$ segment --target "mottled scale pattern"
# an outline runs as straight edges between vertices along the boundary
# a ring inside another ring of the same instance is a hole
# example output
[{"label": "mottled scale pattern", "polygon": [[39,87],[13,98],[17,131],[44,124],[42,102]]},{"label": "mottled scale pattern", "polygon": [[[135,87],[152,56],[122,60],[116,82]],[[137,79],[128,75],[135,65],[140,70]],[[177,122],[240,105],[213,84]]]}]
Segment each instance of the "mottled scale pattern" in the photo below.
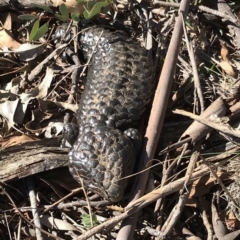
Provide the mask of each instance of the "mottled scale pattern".
[{"label": "mottled scale pattern", "polygon": [[151,99],[154,89],[152,58],[148,55],[147,51],[121,31],[113,32],[99,27],[89,29],[82,33],[80,37],[80,43],[86,59],[91,59],[88,67],[87,80],[84,91],[82,95],[77,114],[79,129],[79,134],[69,154],[69,170],[77,181],[83,180],[85,187],[97,193],[101,196],[113,202],[121,200],[129,180],[124,178],[132,173],[137,153],[136,145],[133,139],[139,139],[138,131],[134,128],[141,118],[147,106]]}]

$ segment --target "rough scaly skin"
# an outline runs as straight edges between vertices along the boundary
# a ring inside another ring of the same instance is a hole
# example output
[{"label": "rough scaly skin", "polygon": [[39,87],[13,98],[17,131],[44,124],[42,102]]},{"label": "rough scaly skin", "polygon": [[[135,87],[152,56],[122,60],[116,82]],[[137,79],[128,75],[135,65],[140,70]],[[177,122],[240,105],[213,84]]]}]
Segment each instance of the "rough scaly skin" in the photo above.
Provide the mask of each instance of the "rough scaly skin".
[{"label": "rough scaly skin", "polygon": [[140,119],[145,109],[151,98],[154,84],[152,74],[152,58],[148,56],[146,50],[129,38],[122,32],[114,32],[101,28],[93,28],[86,31],[81,35],[80,40],[86,58],[89,58],[94,50],[88,69],[88,73],[87,82],[79,106],[79,110],[77,114],[79,129],[79,135],[69,154],[69,170],[76,180],[80,182],[80,177],[84,182],[86,187],[101,196],[113,202],[121,200],[127,185],[128,179],[120,180],[132,173],[136,157],[136,148],[131,138],[138,138],[138,133],[136,129],[131,129]]}]

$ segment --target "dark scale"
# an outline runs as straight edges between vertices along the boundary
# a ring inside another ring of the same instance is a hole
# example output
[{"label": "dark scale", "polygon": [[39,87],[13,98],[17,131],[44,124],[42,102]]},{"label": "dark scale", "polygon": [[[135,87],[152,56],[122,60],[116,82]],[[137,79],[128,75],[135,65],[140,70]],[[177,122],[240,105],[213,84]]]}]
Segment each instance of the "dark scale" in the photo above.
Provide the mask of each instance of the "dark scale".
[{"label": "dark scale", "polygon": [[[85,57],[88,58],[92,55],[88,71],[86,86],[79,105],[78,115],[79,134],[69,154],[69,168],[71,173],[76,180],[80,182],[80,177],[84,182],[86,188],[113,202],[121,201],[129,179],[119,180],[131,174],[135,163],[137,153],[140,149],[140,136],[137,130],[133,128],[139,121],[151,99],[154,90],[152,58],[148,56],[147,51],[132,40],[123,32],[114,32],[101,28],[93,28],[84,32],[80,37],[80,41]],[[94,54],[92,54],[94,48]]]}]

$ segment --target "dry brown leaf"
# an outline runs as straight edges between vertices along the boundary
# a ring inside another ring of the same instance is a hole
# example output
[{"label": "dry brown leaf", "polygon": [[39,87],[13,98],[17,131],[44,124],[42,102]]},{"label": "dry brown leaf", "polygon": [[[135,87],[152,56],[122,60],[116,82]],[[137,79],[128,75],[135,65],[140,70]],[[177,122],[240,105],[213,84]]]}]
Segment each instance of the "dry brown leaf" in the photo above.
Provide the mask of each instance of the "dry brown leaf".
[{"label": "dry brown leaf", "polygon": [[229,230],[230,229],[239,229],[240,227],[240,223],[236,217],[235,216],[233,212],[229,212],[231,213],[228,213],[225,219],[226,219],[226,224]]},{"label": "dry brown leaf", "polygon": [[232,67],[229,60],[229,52],[225,44],[222,43],[221,46],[222,46],[221,51],[221,56],[222,60],[219,64],[223,71],[224,71],[229,75],[233,77],[236,77],[236,73]]},{"label": "dry brown leaf", "polygon": [[223,61],[229,61],[228,55],[229,57],[229,52],[227,48],[224,44],[222,44],[221,53],[221,57]]},{"label": "dry brown leaf", "polygon": [[13,49],[18,49],[21,45],[20,43],[13,39],[4,28],[0,28],[0,47],[1,49],[5,48],[15,50]]},{"label": "dry brown leaf", "polygon": [[[217,180],[214,177],[210,176],[205,176],[198,179],[193,182],[191,190],[189,196],[189,198],[193,197],[197,197],[202,196],[207,193],[208,193],[211,188],[216,184],[218,184]],[[230,179],[230,178],[229,174],[220,172],[216,172],[217,176],[222,180]]]}]

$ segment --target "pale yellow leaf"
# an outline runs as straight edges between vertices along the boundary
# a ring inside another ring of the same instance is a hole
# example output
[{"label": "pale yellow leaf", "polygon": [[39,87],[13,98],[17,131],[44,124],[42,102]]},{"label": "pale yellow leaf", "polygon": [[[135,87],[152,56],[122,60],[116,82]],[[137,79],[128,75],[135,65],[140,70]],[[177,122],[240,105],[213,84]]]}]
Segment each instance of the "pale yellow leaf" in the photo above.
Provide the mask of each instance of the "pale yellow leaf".
[{"label": "pale yellow leaf", "polygon": [[8,13],[8,14],[3,25],[4,29],[9,30],[9,31],[12,30],[12,20],[11,13]]},{"label": "pale yellow leaf", "polygon": [[11,49],[15,49],[19,48],[21,44],[15,40],[10,36],[10,33],[6,32],[8,31],[3,28],[0,28],[0,48],[2,49],[6,48]]},{"label": "pale yellow leaf", "polygon": [[224,44],[222,44],[221,53],[221,57],[223,61],[227,61],[228,62],[229,61],[228,56],[229,56],[229,52],[227,48]]},{"label": "pale yellow leaf", "polygon": [[231,65],[228,61],[221,61],[219,64],[222,69],[223,70],[229,75],[233,77],[237,76],[236,75],[236,74]]}]

